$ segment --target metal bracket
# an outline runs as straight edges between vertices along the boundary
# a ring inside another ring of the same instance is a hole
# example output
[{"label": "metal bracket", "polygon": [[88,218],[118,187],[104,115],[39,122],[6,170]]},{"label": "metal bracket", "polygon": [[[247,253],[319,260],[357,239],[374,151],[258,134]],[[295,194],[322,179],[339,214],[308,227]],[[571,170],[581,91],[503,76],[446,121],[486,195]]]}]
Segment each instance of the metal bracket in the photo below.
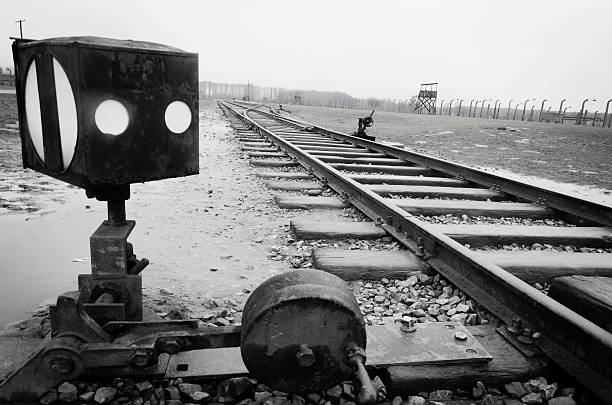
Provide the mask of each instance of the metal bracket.
[{"label": "metal bracket", "polygon": [[71,292],[60,296],[51,313],[53,323],[56,328],[53,338],[43,347],[34,352],[29,359],[0,383],[0,402],[33,402],[54,386],[63,381],[76,378],[83,373],[92,376],[115,376],[140,374],[147,375],[155,374],[160,375],[165,372],[165,367],[159,368],[160,360],[167,366],[167,358],[162,354],[173,354],[183,351],[224,347],[236,347],[240,345],[240,327],[198,328],[198,321],[124,322],[110,322],[102,327],[93,320],[80,302],[79,292]]}]

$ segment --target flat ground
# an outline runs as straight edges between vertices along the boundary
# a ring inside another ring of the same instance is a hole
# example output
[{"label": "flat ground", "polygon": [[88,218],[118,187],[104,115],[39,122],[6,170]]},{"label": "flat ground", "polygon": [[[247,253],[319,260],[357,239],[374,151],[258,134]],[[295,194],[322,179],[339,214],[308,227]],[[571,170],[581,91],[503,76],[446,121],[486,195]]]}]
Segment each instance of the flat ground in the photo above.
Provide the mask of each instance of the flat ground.
[{"label": "flat ground", "polygon": [[[379,141],[391,141],[404,143],[406,148],[475,167],[501,169],[526,176],[538,177],[561,182],[612,190],[612,128],[602,128],[542,123],[457,117],[420,115],[377,111],[374,115],[374,125],[368,130],[368,134],[376,136]],[[357,116],[369,115],[371,111],[291,105],[285,105],[293,117],[351,134],[357,128]]]}]

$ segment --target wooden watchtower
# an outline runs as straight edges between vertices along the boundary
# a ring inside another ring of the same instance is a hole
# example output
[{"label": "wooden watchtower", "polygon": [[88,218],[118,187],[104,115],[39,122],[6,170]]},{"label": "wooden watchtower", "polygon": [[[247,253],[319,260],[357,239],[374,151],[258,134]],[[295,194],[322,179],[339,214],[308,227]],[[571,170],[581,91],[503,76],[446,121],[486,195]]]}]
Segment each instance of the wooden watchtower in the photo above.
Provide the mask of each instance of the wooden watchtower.
[{"label": "wooden watchtower", "polygon": [[436,110],[437,94],[438,83],[422,83],[417,99],[415,107],[413,112],[420,114],[436,114]]}]

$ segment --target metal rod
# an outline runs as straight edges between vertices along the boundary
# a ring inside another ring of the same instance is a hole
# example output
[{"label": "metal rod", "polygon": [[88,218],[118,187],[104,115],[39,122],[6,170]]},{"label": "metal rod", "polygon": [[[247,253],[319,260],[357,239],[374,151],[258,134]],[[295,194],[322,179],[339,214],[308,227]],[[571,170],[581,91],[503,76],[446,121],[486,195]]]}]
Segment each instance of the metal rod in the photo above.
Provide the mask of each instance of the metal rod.
[{"label": "metal rod", "polygon": [[459,103],[458,112],[457,116],[461,116],[461,112],[462,102],[465,100],[461,99]]},{"label": "metal rod", "polygon": [[518,107],[520,104],[521,103],[517,103],[515,106],[514,114],[513,119],[514,120],[516,120],[516,116]]},{"label": "metal rod", "polygon": [[[590,100],[589,99],[585,99],[582,104],[580,112],[578,118],[577,116],[577,120],[575,123],[578,125],[580,125],[582,122],[584,111],[585,103]],[[597,100],[593,100],[591,101],[595,101]]]},{"label": "metal rod", "polygon": [[548,99],[544,99],[542,102],[540,112],[538,118],[538,122],[541,122],[541,119],[543,111],[544,105],[547,100]]},{"label": "metal rod", "polygon": [[[560,104],[558,115],[558,121],[561,121],[562,124],[562,122],[561,118],[562,110],[563,105],[566,100],[567,99],[563,99]],[[563,114],[565,114],[565,110],[563,110]]]},{"label": "metal rod", "polygon": [[605,112],[603,118],[602,127],[605,127],[606,123],[606,120],[608,116],[608,113],[610,102],[612,102],[612,99],[611,99],[607,101],[606,106]]},{"label": "metal rod", "polygon": [[111,200],[107,201],[108,220],[112,226],[116,226],[125,225],[126,221],[125,200],[121,199],[122,200]]},{"label": "metal rod", "polygon": [[20,34],[20,38],[23,38],[22,25],[22,23],[26,21],[25,19],[21,19],[14,21],[19,24]]},{"label": "metal rod", "polygon": [[511,105],[512,101],[515,101],[512,99],[511,98],[508,104],[508,108],[506,116],[506,120],[510,119],[509,118],[509,114],[511,109]]}]

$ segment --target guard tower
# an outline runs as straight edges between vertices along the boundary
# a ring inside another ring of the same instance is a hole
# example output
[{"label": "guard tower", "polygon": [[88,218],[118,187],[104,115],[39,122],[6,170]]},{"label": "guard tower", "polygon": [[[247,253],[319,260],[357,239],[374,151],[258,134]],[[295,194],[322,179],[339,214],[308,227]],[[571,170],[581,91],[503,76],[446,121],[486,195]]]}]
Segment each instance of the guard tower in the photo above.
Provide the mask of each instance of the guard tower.
[{"label": "guard tower", "polygon": [[422,83],[418,96],[414,112],[420,114],[436,114],[437,91],[438,83]]}]

